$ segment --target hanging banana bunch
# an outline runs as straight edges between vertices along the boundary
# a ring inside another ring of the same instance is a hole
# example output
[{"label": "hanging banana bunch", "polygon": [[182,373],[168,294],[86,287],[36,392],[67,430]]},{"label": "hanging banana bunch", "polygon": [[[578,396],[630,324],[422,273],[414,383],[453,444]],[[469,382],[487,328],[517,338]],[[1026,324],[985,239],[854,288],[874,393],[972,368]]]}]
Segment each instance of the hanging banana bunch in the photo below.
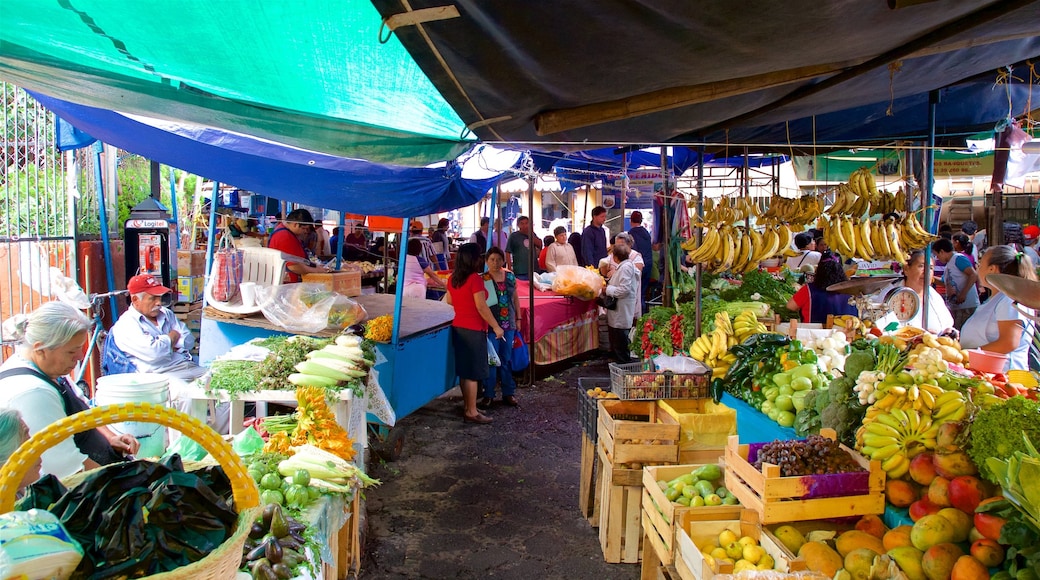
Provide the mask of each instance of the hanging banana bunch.
[{"label": "hanging banana bunch", "polygon": [[698,247],[693,239],[685,241],[682,246],[691,262],[703,265],[708,270],[714,273],[730,272],[735,273],[745,273],[757,268],[761,262],[778,255],[788,257],[796,254],[790,245],[794,234],[786,224],[767,225],[761,234],[757,230],[726,224],[713,223],[704,227],[702,242]]},{"label": "hanging banana bunch", "polygon": [[803,226],[815,222],[822,213],[824,208],[823,198],[809,195],[793,199],[774,194],[770,200],[768,209],[758,218],[759,223],[786,223],[798,226]]}]

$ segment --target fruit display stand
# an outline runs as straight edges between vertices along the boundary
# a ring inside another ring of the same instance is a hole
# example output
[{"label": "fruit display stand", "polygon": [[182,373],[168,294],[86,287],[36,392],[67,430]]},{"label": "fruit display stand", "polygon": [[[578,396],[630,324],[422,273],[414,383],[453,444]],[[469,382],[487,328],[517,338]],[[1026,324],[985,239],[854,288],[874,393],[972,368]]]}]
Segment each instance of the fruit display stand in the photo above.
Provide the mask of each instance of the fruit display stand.
[{"label": "fruit display stand", "polygon": [[[743,510],[739,505],[725,505],[690,507],[677,505],[669,501],[657,483],[661,480],[669,481],[693,471],[704,464],[687,464],[672,466],[649,466],[643,468],[642,525],[644,534],[642,574],[643,579],[651,578],[656,575],[655,567],[672,565],[674,561],[675,538],[679,519],[685,515],[688,521],[714,521],[739,519]],[[720,473],[725,471],[720,464]]]},{"label": "fruit display stand", "polygon": [[[728,530],[740,537],[747,536],[755,539],[764,550],[774,561],[774,569],[783,573],[805,571],[806,567],[803,561],[791,557],[790,553],[770,535],[763,534],[756,513],[750,510],[743,510],[739,519],[729,520],[706,521],[698,519],[689,512],[685,512],[679,517],[675,553],[675,568],[681,580],[708,580],[718,574],[730,574],[734,572],[732,564],[718,563],[713,566],[702,554],[701,547],[716,540],[723,531]],[[800,574],[798,578],[811,578]]]},{"label": "fruit display stand", "polygon": [[679,425],[673,421],[666,423],[658,422],[662,416],[667,417],[659,408],[656,401],[599,400],[597,449],[601,474],[598,482],[599,512],[599,538],[605,560],[610,563],[639,563],[643,532],[641,522],[642,468],[646,465],[676,464],[678,456]]},{"label": "fruit display stand", "polygon": [[[726,486],[745,507],[758,513],[760,522],[768,524],[782,522],[877,514],[883,514],[885,506],[885,473],[881,470],[880,462],[867,460],[855,451],[841,445],[841,449],[849,453],[853,460],[866,470],[862,472],[782,477],[779,466],[765,463],[759,471],[752,464],[760,444],[741,445],[735,435],[727,447],[725,456]],[[823,429],[820,434],[834,440],[834,431]]]}]

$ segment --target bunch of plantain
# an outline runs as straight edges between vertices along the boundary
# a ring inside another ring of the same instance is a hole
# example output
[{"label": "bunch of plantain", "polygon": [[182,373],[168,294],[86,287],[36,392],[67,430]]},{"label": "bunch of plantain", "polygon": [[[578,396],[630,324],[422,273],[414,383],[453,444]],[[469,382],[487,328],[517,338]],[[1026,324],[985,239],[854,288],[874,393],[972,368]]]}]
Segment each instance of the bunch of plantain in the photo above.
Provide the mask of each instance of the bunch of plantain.
[{"label": "bunch of plantain", "polygon": [[717,273],[728,271],[735,273],[743,273],[753,270],[763,261],[777,255],[787,256],[795,255],[790,243],[794,235],[786,224],[766,226],[763,233],[759,233],[755,228],[747,229],[741,226],[710,224],[704,230],[702,243],[698,246],[693,238],[683,243],[682,248],[688,252],[688,258],[691,262],[701,264],[710,271]]},{"label": "bunch of plantain", "polygon": [[769,202],[768,209],[759,216],[758,223],[772,223],[777,224],[784,223],[800,226],[814,223],[824,210],[824,198],[808,195],[797,198],[788,198],[774,193]]},{"label": "bunch of plantain", "polygon": [[837,188],[834,201],[827,210],[828,214],[834,217],[840,216],[857,217],[876,215],[884,215],[895,212],[905,211],[907,203],[906,192],[901,188],[895,193],[878,190],[873,174],[865,167],[861,167],[850,174],[848,183],[842,183]]},{"label": "bunch of plantain", "polygon": [[702,221],[708,223],[715,223],[719,222],[733,224],[741,222],[750,217],[759,218],[762,212],[756,203],[747,198],[741,197],[736,198],[722,197],[717,202],[711,198],[704,199],[704,211]]},{"label": "bunch of plantain", "polygon": [[829,218],[821,218],[820,222],[824,240],[832,250],[844,257],[853,257],[865,260],[894,260],[904,264],[911,256],[902,243],[901,228],[893,218],[881,221],[836,216]]}]

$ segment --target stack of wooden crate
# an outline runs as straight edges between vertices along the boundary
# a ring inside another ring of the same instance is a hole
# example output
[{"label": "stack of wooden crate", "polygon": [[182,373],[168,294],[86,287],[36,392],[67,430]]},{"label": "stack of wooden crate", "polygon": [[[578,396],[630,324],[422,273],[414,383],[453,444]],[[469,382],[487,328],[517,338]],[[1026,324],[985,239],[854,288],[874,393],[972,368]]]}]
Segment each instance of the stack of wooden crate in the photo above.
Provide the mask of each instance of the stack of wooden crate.
[{"label": "stack of wooden crate", "polygon": [[610,563],[639,563],[643,533],[641,522],[641,499],[643,488],[643,467],[649,465],[673,465],[678,462],[680,431],[679,425],[660,409],[655,401],[630,401],[605,399],[599,401],[597,450],[601,475],[597,481],[599,504],[599,537],[605,560]]}]

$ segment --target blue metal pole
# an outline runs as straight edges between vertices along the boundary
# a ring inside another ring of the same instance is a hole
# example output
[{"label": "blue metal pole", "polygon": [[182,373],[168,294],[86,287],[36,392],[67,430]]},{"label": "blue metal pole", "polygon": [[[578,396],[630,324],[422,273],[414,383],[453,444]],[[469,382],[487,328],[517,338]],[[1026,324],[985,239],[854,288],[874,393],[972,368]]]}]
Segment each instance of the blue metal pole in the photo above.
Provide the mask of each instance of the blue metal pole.
[{"label": "blue metal pole", "polygon": [[339,211],[339,233],[337,240],[335,270],[340,270],[342,260],[345,234],[345,216],[343,211]]},{"label": "blue metal pole", "polygon": [[485,251],[486,252],[492,247],[494,239],[494,224],[496,217],[496,210],[498,209],[498,205],[500,193],[500,186],[496,182],[492,194],[492,201],[489,213],[489,229]]},{"label": "blue metal pole", "polygon": [[[934,173],[935,124],[936,120],[937,105],[939,101],[939,90],[933,90],[929,92],[928,111],[928,133],[924,172],[926,183],[921,187],[922,193],[922,225],[926,231],[930,232],[931,212],[928,207],[933,195]],[[921,326],[927,330],[929,309],[928,304],[931,281],[931,243],[924,247],[924,263],[927,268],[922,303]]]},{"label": "blue metal pole", "polygon": [[404,219],[399,246],[399,258],[396,285],[396,289],[392,330],[391,344],[396,346],[399,342],[401,316],[403,293],[405,262],[406,262],[409,227],[410,219]]},{"label": "blue metal pole", "polygon": [[[106,202],[104,192],[104,183],[102,173],[102,154],[104,146],[102,142],[98,141],[94,143],[95,161],[94,165],[96,186],[99,203],[100,232],[102,237],[103,253],[106,269],[106,280],[109,291],[116,291],[113,269],[113,265],[109,233],[109,224],[107,216]],[[112,317],[117,317],[118,311],[115,296],[109,296]]]},{"label": "blue metal pole", "polygon": [[176,232],[175,239],[173,242],[174,248],[179,249],[180,247],[180,233],[179,224],[177,196],[175,178],[175,173],[173,167],[169,167],[170,173],[170,184],[171,210],[172,216],[171,221],[175,226],[174,231]]},{"label": "blue metal pole", "polygon": [[207,239],[206,270],[206,278],[209,278],[212,265],[215,247],[217,207],[219,200],[220,183],[214,180],[211,198],[211,204],[208,228]]}]

